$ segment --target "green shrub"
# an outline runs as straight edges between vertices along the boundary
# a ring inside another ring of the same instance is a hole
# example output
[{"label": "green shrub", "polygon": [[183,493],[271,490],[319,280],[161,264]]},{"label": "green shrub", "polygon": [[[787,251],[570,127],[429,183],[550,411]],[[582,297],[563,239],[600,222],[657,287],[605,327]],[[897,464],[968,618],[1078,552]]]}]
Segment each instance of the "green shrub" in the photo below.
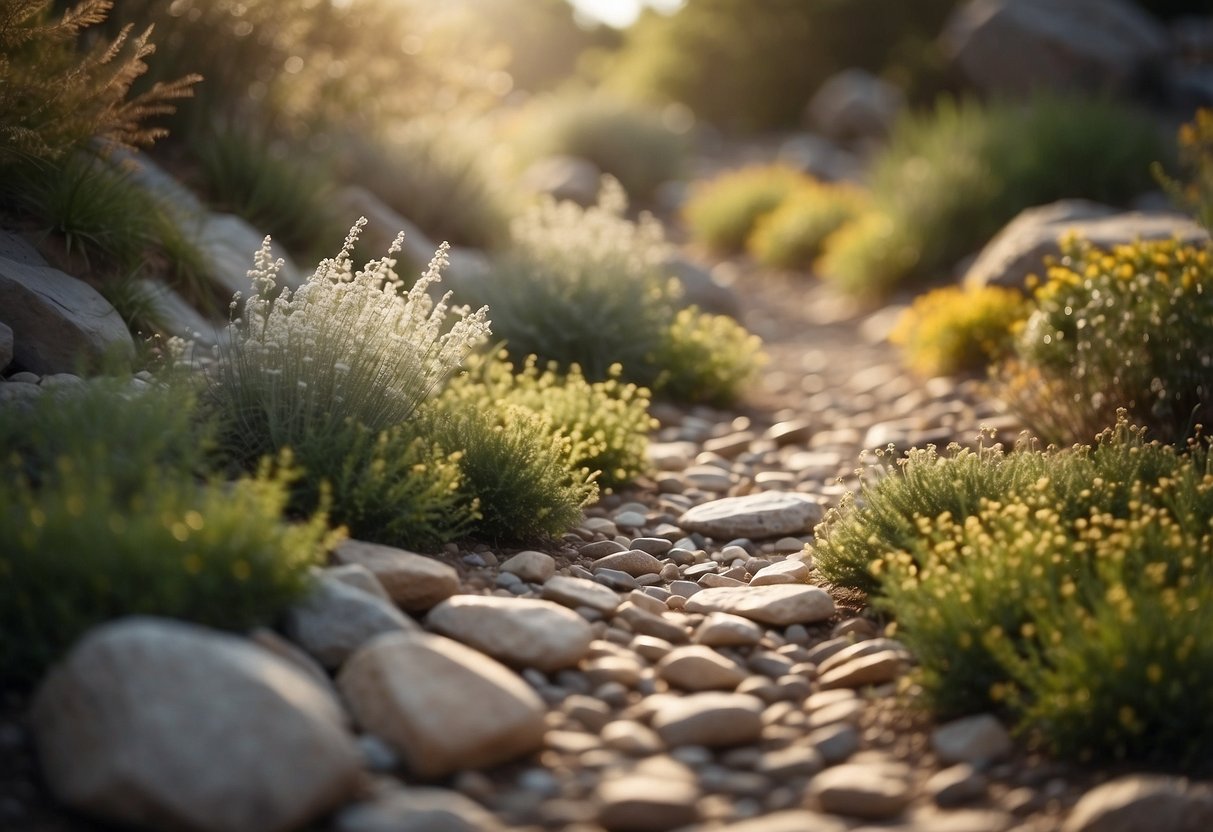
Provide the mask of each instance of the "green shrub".
[{"label": "green shrub", "polygon": [[932,113],[904,116],[895,129],[889,145],[874,161],[871,179],[872,204],[891,223],[891,231],[866,242],[877,250],[833,252],[833,247],[855,245],[854,237],[838,236],[828,244],[822,267],[823,275],[853,293],[880,296],[899,286],[918,285],[946,276],[959,260],[976,250],[1022,209],[1063,198],[1080,197],[1111,203],[1123,202],[1149,188],[1149,162],[1166,154],[1152,122],[1134,111],[1106,102],[1041,97],[1025,105],[942,102]]},{"label": "green shrub", "polygon": [[7,451],[0,480],[0,575],[7,601],[0,605],[0,680],[23,684],[31,682],[85,630],[106,620],[129,614],[166,615],[235,630],[271,621],[307,588],[309,566],[319,561],[329,538],[323,513],[315,513],[301,526],[282,521],[291,474],[264,463],[254,474],[228,483],[205,475],[206,429],[196,423],[189,390],[156,387],[136,394],[112,384],[92,383],[84,390],[46,393],[30,408],[0,408],[0,442]]},{"label": "green shrub", "polygon": [[202,191],[208,203],[219,210],[235,213],[278,240],[296,257],[307,257],[330,250],[341,243],[344,231],[332,205],[332,179],[325,163],[267,138],[246,127],[213,130],[192,144],[192,156],[199,163]]},{"label": "green shrub", "polygon": [[747,250],[762,265],[786,269],[809,269],[820,253],[825,239],[846,223],[855,219],[864,210],[865,198],[862,192],[852,186],[811,182],[799,187],[785,198],[778,207],[758,220],[746,243]]},{"label": "green shrub", "polygon": [[862,549],[873,556],[861,569],[881,595],[877,603],[896,617],[898,632],[921,663],[920,678],[933,706],[944,715],[996,709],[1007,715],[1030,740],[1064,757],[1085,760],[1132,760],[1181,770],[1208,765],[1207,749],[1213,739],[1211,650],[1198,635],[1213,620],[1209,517],[1213,511],[1213,468],[1206,443],[1192,446],[1185,457],[1169,446],[1148,442],[1122,418],[1114,429],[1101,434],[1097,446],[1040,452],[1023,449],[1007,457],[992,448],[937,457],[933,451],[911,451],[897,471],[865,489],[862,508],[853,502],[829,516],[821,530],[829,550],[817,549],[822,571],[846,581],[860,564]]},{"label": "green shrub", "polygon": [[[384,259],[372,261],[356,272],[350,254],[365,220],[354,226],[337,258],[325,260],[299,290],[280,287],[268,242],[256,256],[248,299],[233,301],[234,318],[220,347],[218,367],[206,398],[219,420],[221,443],[232,459],[245,467],[255,466],[260,458],[343,429],[349,421],[376,433],[406,421],[487,333],[486,311],[451,310],[445,297],[436,304],[428,293],[445,263],[445,249],[440,249],[426,273],[407,292],[392,267],[399,240]],[[323,472],[311,471],[310,476],[323,477]]]},{"label": "green shrub", "polygon": [[1179,181],[1165,174],[1163,165],[1156,163],[1153,169],[1154,176],[1169,194],[1177,205],[1189,212],[1208,230],[1213,231],[1213,109],[1201,108],[1191,121],[1181,126],[1177,135],[1179,162],[1183,176]]},{"label": "green shrub", "polygon": [[760,220],[777,209],[789,196],[813,181],[793,168],[773,165],[747,167],[727,172],[695,185],[683,209],[683,217],[692,241],[721,253],[740,253]]},{"label": "green shrub", "polygon": [[[1037,390],[1014,379],[1007,381],[1005,397],[1034,425],[1046,432],[1060,423],[1071,425],[1069,435],[1046,434],[1049,439],[1070,443],[1093,435],[1123,407],[1162,440],[1182,444],[1196,424],[1213,425],[1213,253],[1208,245],[1182,245],[1174,241],[1140,242],[1106,251],[1086,241],[1070,238],[1062,241],[1062,259],[1048,271],[1048,280],[1036,290],[1035,308],[1015,346],[1021,373],[1038,378]],[[1049,399],[1039,398],[1040,390],[1049,390]],[[1064,411],[1064,421],[1049,414]]]},{"label": "green shrub", "polygon": [[815,270],[821,277],[845,292],[857,296],[882,296],[891,293],[919,259],[919,251],[917,243],[894,217],[880,211],[872,210],[860,214],[855,220],[842,226],[824,241],[822,254],[816,263]]},{"label": "green shrub", "polygon": [[728,316],[705,313],[693,306],[678,311],[670,325],[666,337],[658,346],[652,363],[659,369],[652,384],[662,395],[673,400],[724,407],[736,401],[765,361],[761,340]]},{"label": "green shrub", "polygon": [[474,521],[472,534],[500,544],[537,542],[566,532],[582,520],[582,508],[598,496],[592,472],[571,467],[572,443],[547,416],[526,407],[509,404],[490,410],[469,410],[456,398],[439,397],[427,408],[421,429],[441,447],[461,448],[459,459],[464,500],[476,503],[479,515]]},{"label": "green shrub", "polygon": [[327,504],[332,522],[343,525],[357,539],[419,551],[433,551],[445,543],[469,535],[479,515],[478,499],[464,490],[459,453],[445,453],[412,424],[395,425],[375,433],[350,419],[343,425],[327,432],[300,436],[293,447],[294,457],[303,474],[292,491],[292,504],[298,512]]},{"label": "green shrub", "polygon": [[597,474],[597,483],[606,490],[625,485],[649,469],[647,455],[648,437],[656,422],[648,414],[649,390],[620,380],[621,367],[609,368],[606,380],[590,383],[575,363],[566,373],[559,373],[556,365],[550,364],[541,372],[534,357],[528,357],[517,371],[503,350],[493,356],[476,358],[469,362],[468,373],[453,379],[443,393],[444,407],[489,413],[505,405],[524,407],[546,417],[548,426],[568,440],[568,466],[574,470],[586,469]]},{"label": "green shrub", "polygon": [[911,307],[904,312],[888,339],[901,348],[905,362],[918,373],[927,376],[966,373],[985,373],[987,368],[1001,363],[1013,350],[1015,332],[1030,313],[1030,305],[1018,290],[995,286],[977,288],[948,287],[930,291],[916,298]]},{"label": "green shrub", "polygon": [[903,76],[914,69],[899,58],[910,51],[901,45],[934,39],[957,0],[930,0],[909,4],[896,0],[765,0],[759,13],[748,0],[689,0],[672,16],[650,11],[628,30],[622,55],[608,77],[609,84],[622,92],[662,103],[672,100],[686,104],[702,119],[728,129],[756,130],[797,126],[805,104],[823,81],[840,70],[856,67]]},{"label": "green shrub", "polygon": [[87,54],[75,51],[81,31],[104,21],[112,5],[104,0],[86,0],[52,21],[49,0],[8,0],[0,20],[0,77],[6,80],[0,87],[0,167],[17,160],[54,159],[97,138],[107,145],[147,145],[164,134],[163,130],[142,125],[144,118],[173,112],[171,101],[188,96],[198,76],[190,75],[154,85],[141,95],[128,97],[132,83],[148,69],[144,59],[154,50],[149,41],[150,29],[132,39],[127,26],[109,43],[99,43]]},{"label": "green shrub", "polygon": [[[635,224],[624,217],[627,202],[618,183],[606,179],[598,205],[584,209],[572,203],[542,202],[514,224],[514,245],[495,259],[490,276],[475,285],[475,301],[487,303],[493,309],[495,333],[504,339],[510,355],[517,361],[534,354],[539,362],[554,362],[563,372],[577,364],[590,382],[612,378],[616,364],[622,367],[618,378],[651,388],[654,394],[719,400],[738,396],[740,389],[729,389],[720,367],[746,367],[753,363],[752,344],[741,329],[702,315],[679,316],[680,288],[661,265],[669,253],[660,224],[644,213]],[[689,353],[712,368],[707,371],[682,359]],[[707,332],[730,334],[727,340],[719,343],[709,339]],[[723,351],[747,344],[747,352],[731,357]],[[698,389],[699,382],[711,382],[712,389]]]},{"label": "green shrub", "polygon": [[602,172],[618,179],[632,201],[643,204],[651,202],[657,187],[667,181],[679,179],[683,172],[688,149],[686,135],[668,125],[660,112],[599,95],[578,95],[567,93],[536,100],[517,117],[521,127],[515,134],[515,143],[523,159],[532,160],[558,155],[578,157],[593,162]]}]

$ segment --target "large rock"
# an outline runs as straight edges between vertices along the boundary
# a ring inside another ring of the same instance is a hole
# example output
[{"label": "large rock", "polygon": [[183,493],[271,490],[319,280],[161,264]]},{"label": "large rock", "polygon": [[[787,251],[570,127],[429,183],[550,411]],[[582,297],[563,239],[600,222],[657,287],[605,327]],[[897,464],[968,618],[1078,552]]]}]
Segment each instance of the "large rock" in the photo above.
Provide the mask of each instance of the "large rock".
[{"label": "large rock", "polygon": [[721,612],[734,614],[764,624],[783,627],[793,624],[807,624],[828,620],[835,612],[834,602],[826,591],[816,586],[788,584],[778,584],[758,587],[718,587],[702,589],[687,600],[685,610],[695,613]]},{"label": "large rock", "polygon": [[124,322],[113,306],[89,285],[53,268],[34,265],[0,257],[0,318],[13,332],[13,360],[29,371],[43,375],[77,371],[81,364],[96,366],[106,359],[130,362],[134,356],[134,343]]},{"label": "large rock", "polygon": [[207,213],[207,208],[195,194],[178,180],[159,167],[145,154],[116,147],[106,156],[107,160],[150,196],[180,223],[198,220]]},{"label": "large rock", "polygon": [[495,660],[448,638],[425,633],[394,633],[378,637],[348,660],[338,677],[338,685],[360,726],[388,741],[416,775],[424,777],[439,777],[461,769],[498,764],[535,750],[543,744],[545,707],[541,699],[521,678]]},{"label": "large rock", "polygon": [[1128,88],[1147,64],[1165,54],[1169,44],[1163,27],[1129,0],[974,0],[958,8],[946,24],[942,38],[946,49],[972,83],[991,93],[1022,95],[1036,90],[1111,91]]},{"label": "large rock", "polygon": [[372,192],[362,187],[351,185],[340,189],[333,199],[338,212],[349,217],[352,222],[362,216],[368,220],[359,240],[358,249],[361,260],[384,256],[398,234],[404,231],[403,248],[399,256],[402,264],[398,269],[399,274],[423,268],[432,258],[437,247],[419,227],[401,215]]},{"label": "large rock", "polygon": [[520,177],[520,184],[532,192],[549,196],[558,201],[571,201],[584,206],[596,204],[601,186],[601,172],[595,164],[582,158],[561,155],[540,159],[530,165]]},{"label": "large rock", "polygon": [[88,634],[41,684],[32,703],[31,729],[46,780],[55,797],[71,807],[115,822],[148,829],[199,832],[268,832],[298,828],[353,796],[360,780],[359,757],[336,702],[298,668],[242,639],[180,622],[133,617],[101,627]]},{"label": "large rock", "polygon": [[811,125],[828,137],[840,140],[882,138],[888,134],[905,104],[904,96],[898,88],[862,69],[847,69],[832,76],[820,86],[808,104],[807,113]]},{"label": "large rock", "polygon": [[456,595],[435,607],[426,618],[426,625],[433,630],[477,649],[513,666],[523,668],[532,667],[547,672],[575,665],[586,655],[593,637],[591,625],[577,613],[552,601],[475,595]]},{"label": "large rock", "polygon": [[964,277],[964,285],[975,288],[987,285],[1022,287],[1031,273],[1044,277],[1046,258],[1060,255],[1059,238],[1072,232],[1104,248],[1144,240],[1177,238],[1184,242],[1206,242],[1209,234],[1198,224],[1183,215],[1171,213],[1118,212],[1112,208],[1083,200],[1063,200],[1057,202],[1024,210],[995,236],[980,253]]},{"label": "large rock", "polygon": [[825,510],[822,504],[809,496],[796,492],[767,491],[736,497],[728,497],[701,504],[690,509],[679,518],[678,525],[688,532],[696,532],[721,540],[741,538],[759,539],[807,533],[824,518]]},{"label": "large rock", "polygon": [[420,627],[388,601],[350,585],[334,577],[322,576],[311,593],[287,612],[283,628],[291,639],[325,667],[331,670],[340,667],[351,655],[375,636],[388,632],[416,630]]},{"label": "large rock", "polygon": [[140,279],[135,284],[149,306],[149,311],[165,335],[174,336],[208,347],[217,344],[220,339],[219,334],[227,324],[223,321],[208,319],[171,287],[159,280]]},{"label": "large rock", "polygon": [[1165,830],[1169,832],[1206,832],[1213,827],[1213,798],[1207,788],[1195,788],[1186,780],[1174,777],[1131,774],[1121,777],[1096,787],[1085,794],[1073,808],[1063,828],[1065,832],[1139,832],[1143,830]]},{"label": "large rock", "polygon": [[27,239],[17,233],[0,230],[0,257],[22,264],[32,266],[48,266],[47,261]]},{"label": "large rock", "polygon": [[14,344],[12,330],[6,325],[0,322],[0,371],[4,370],[12,360]]},{"label": "large rock", "polygon": [[[182,232],[197,247],[203,258],[205,271],[224,292],[233,295],[238,292],[247,295],[250,288],[247,275],[263,242],[264,235],[239,216],[232,214],[212,213],[197,221],[183,221]],[[283,261],[278,277],[279,286],[299,287],[305,277],[280,245],[273,245],[273,256]]]},{"label": "large rock", "polygon": [[375,575],[393,601],[407,611],[418,612],[427,610],[456,593],[459,587],[458,573],[450,566],[432,558],[392,547],[351,539],[341,543],[333,554],[338,563],[362,565]]}]

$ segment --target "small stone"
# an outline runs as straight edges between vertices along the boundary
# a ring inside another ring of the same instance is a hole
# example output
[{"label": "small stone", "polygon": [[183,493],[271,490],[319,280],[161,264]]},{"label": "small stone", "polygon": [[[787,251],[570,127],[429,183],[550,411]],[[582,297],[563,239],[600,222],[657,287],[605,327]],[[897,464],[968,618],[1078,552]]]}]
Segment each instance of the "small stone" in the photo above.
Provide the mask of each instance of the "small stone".
[{"label": "small stone", "polygon": [[732,690],[746,677],[746,672],[741,666],[707,646],[699,645],[688,645],[675,648],[657,663],[657,671],[660,677],[676,688],[691,691],[718,690]]},{"label": "small stone", "polygon": [[751,495],[725,498],[696,506],[685,513],[678,519],[678,525],[686,531],[700,533],[717,539],[748,538],[759,539],[807,533],[824,518],[824,507],[810,496],[794,492],[759,492]]},{"label": "small stone", "polygon": [[662,701],[653,715],[652,726],[668,746],[701,746],[709,748],[740,745],[756,741],[762,733],[762,712],[765,704],[755,696],[732,693],[704,692]]},{"label": "small stone", "polygon": [[629,548],[612,539],[591,542],[586,544],[580,548],[579,554],[588,558],[599,558],[611,554],[623,552]]},{"label": "small stone", "polygon": [[792,809],[774,813],[751,819],[718,827],[719,832],[846,832],[850,827],[839,819],[813,811],[800,809]]},{"label": "small stone", "polygon": [[809,568],[805,563],[792,559],[787,559],[765,567],[754,574],[750,582],[750,586],[760,586],[776,584],[807,583],[809,576]]},{"label": "small stone", "polygon": [[613,590],[624,591],[635,589],[640,585],[635,577],[620,570],[608,568],[597,568],[594,573],[594,580],[599,583]]},{"label": "small stone", "polygon": [[624,511],[615,515],[613,519],[617,527],[624,529],[637,529],[645,525],[647,518],[643,512],[635,511]]},{"label": "small stone", "polygon": [[745,581],[738,578],[722,574],[706,573],[698,580],[701,587],[707,588],[730,587],[728,588],[743,587],[747,585]]},{"label": "small stone", "polygon": [[898,653],[904,659],[908,660],[909,654],[905,647],[898,641],[891,639],[880,638],[863,641],[845,646],[824,659],[812,656],[808,659],[817,663],[820,674],[827,674],[836,668],[854,660],[881,652],[892,651]]},{"label": "small stone", "polygon": [[335,819],[335,832],[464,832],[495,832],[502,829],[500,822],[473,800],[457,792],[433,787],[409,786],[395,788],[368,801],[357,803],[342,810]]},{"label": "small stone", "polygon": [[932,731],[931,743],[936,755],[944,764],[959,763],[968,763],[976,765],[997,761],[1009,755],[1013,749],[1013,743],[1008,733],[999,720],[991,714],[980,714],[952,721]]},{"label": "small stone", "polygon": [[408,612],[426,611],[459,590],[459,574],[451,567],[434,559],[400,549],[351,539],[343,542],[334,552],[334,558],[341,563],[359,563],[371,571],[378,579],[394,602]]},{"label": "small stone", "polygon": [[359,725],[387,740],[417,776],[440,777],[462,769],[497,764],[538,749],[543,744],[545,704],[516,674],[487,656],[450,639],[425,633],[393,633],[377,637],[347,661],[338,678],[338,685]]},{"label": "small stone", "polygon": [[696,643],[712,647],[727,646],[747,646],[756,644],[762,640],[764,633],[763,628],[747,618],[723,612],[713,612],[708,615],[696,630],[692,640]]},{"label": "small stone", "polygon": [[605,725],[601,730],[601,740],[606,747],[627,754],[637,756],[646,756],[660,753],[664,747],[661,738],[650,728],[632,720],[616,720]]},{"label": "small stone", "polygon": [[603,556],[594,561],[592,568],[596,571],[604,569],[609,569],[621,571],[633,577],[650,574],[659,574],[663,564],[659,559],[648,553],[634,549]]},{"label": "small stone", "polygon": [[501,564],[500,569],[505,572],[517,575],[520,579],[533,583],[543,583],[553,576],[555,569],[555,560],[548,554],[536,551],[527,550],[516,553]]},{"label": "small stone", "polygon": [[699,584],[693,581],[681,580],[672,580],[669,585],[669,589],[671,593],[688,599],[702,588]]},{"label": "small stone", "polygon": [[693,823],[699,819],[697,804],[701,794],[692,776],[675,778],[662,772],[653,774],[643,773],[632,773],[604,779],[598,789],[597,797],[599,804],[598,823],[610,832],[664,832]]},{"label": "small stone", "polygon": [[332,670],[339,667],[358,649],[377,635],[388,632],[416,631],[419,625],[382,597],[368,593],[327,575],[322,575],[316,582],[311,592],[287,611],[283,623],[284,633],[296,644],[326,668]]},{"label": "small stone", "polygon": [[619,595],[613,590],[592,581],[580,578],[563,576],[554,576],[543,585],[540,597],[571,607],[587,607],[605,615],[613,613],[621,602]]},{"label": "small stone", "polygon": [[659,557],[668,553],[671,549],[673,545],[671,541],[663,538],[653,537],[635,538],[631,543],[631,548],[637,550]]},{"label": "small stone", "polygon": [[924,786],[925,791],[937,805],[947,808],[971,802],[985,795],[987,787],[987,779],[972,766],[966,763],[961,763],[937,772],[928,779]]},{"label": "small stone", "polygon": [[322,571],[324,575],[387,601],[391,600],[383,586],[374,575],[362,564],[350,563],[326,568]]},{"label": "small stone", "polygon": [[635,633],[653,636],[675,644],[685,643],[689,640],[686,629],[663,616],[649,612],[629,602],[624,602],[616,612],[617,617],[625,622]]},{"label": "small stone", "polygon": [[589,731],[598,732],[611,720],[611,710],[607,705],[599,700],[589,696],[578,694],[572,694],[565,699],[561,705],[561,710],[572,719],[580,723]]},{"label": "small stone", "polygon": [[902,654],[896,651],[886,650],[852,660],[821,674],[817,682],[822,690],[837,688],[853,688],[870,685],[878,685],[893,681],[905,671],[905,665]]},{"label": "small stone", "polygon": [[690,486],[705,492],[716,494],[727,492],[734,482],[733,477],[726,471],[711,465],[696,465],[688,468],[683,472],[683,479]]},{"label": "small stone", "polygon": [[1091,789],[1080,799],[1071,812],[1063,828],[1064,832],[1137,832],[1141,830],[1165,830],[1169,832],[1205,832],[1213,827],[1213,800],[1208,791],[1192,787],[1187,780],[1172,776],[1130,774],[1120,777]]},{"label": "small stone", "polygon": [[573,611],[550,601],[473,595],[455,595],[433,608],[425,619],[429,629],[473,647],[513,667],[531,667],[547,672],[574,665],[586,655],[593,637],[591,625]]},{"label": "small stone", "polygon": [[825,761],[819,750],[809,745],[793,745],[785,748],[766,752],[762,755],[755,766],[756,771],[778,778],[813,777],[825,767]]},{"label": "small stone", "polygon": [[784,584],[763,587],[723,588],[704,589],[687,600],[687,610],[691,612],[725,612],[735,614],[767,625],[784,626],[796,623],[813,623],[829,619],[835,612],[834,602],[827,592],[816,586]]},{"label": "small stone", "polygon": [[647,635],[637,635],[632,639],[631,648],[639,655],[649,661],[657,662],[672,650],[672,644],[666,640]]},{"label": "small stone", "polygon": [[819,752],[828,765],[834,765],[848,759],[858,750],[861,738],[858,729],[853,725],[846,723],[837,723],[811,731],[804,740]]},{"label": "small stone", "polygon": [[824,812],[876,820],[891,818],[901,813],[914,796],[910,784],[901,770],[880,763],[847,763],[826,769],[815,776],[809,783],[807,794],[817,801]]}]

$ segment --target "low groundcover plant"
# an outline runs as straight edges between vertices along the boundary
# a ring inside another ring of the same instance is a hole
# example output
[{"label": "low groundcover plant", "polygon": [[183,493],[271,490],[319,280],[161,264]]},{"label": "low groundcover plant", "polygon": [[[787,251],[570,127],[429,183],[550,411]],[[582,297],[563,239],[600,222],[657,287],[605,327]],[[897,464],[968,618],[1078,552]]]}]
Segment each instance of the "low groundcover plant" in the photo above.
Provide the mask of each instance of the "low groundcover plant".
[{"label": "low groundcover plant", "polygon": [[1146,441],[1143,430],[1130,425],[1122,412],[1116,426],[1101,434],[1095,447],[1040,451],[1025,445],[1006,455],[996,446],[938,454],[931,448],[909,452],[890,473],[865,487],[860,501],[847,500],[818,528],[817,564],[828,580],[871,590],[875,604],[895,618],[897,631],[921,662],[919,677],[930,702],[942,716],[993,710],[1011,719],[1025,738],[1063,757],[1080,760],[1125,759],[1186,771],[1209,766],[1208,750],[1213,740],[1213,645],[1201,636],[1213,622],[1213,530],[1213,460],[1206,440],[1193,441],[1183,454],[1170,445]]}]

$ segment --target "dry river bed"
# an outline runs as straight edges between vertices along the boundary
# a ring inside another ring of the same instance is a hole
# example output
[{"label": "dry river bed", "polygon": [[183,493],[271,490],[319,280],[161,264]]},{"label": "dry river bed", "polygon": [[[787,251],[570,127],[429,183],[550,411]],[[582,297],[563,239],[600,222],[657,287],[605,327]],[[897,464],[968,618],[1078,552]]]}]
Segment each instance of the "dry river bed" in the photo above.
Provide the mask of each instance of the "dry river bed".
[{"label": "dry river bed", "polygon": [[[858,316],[822,289],[786,277],[746,275],[746,325],[763,336],[772,362],[745,406],[733,411],[656,406],[655,476],[592,507],[580,527],[540,553],[449,547],[441,558],[458,571],[461,593],[553,601],[589,622],[593,641],[571,666],[559,657],[576,646],[557,627],[527,643],[509,643],[506,627],[487,633],[477,606],[430,613],[425,625],[512,663],[546,706],[543,748],[504,764],[419,778],[382,738],[366,734],[359,740],[368,773],[365,802],[337,813],[317,828],[348,832],[517,829],[577,832],[673,829],[790,832],[878,829],[968,832],[1131,829],[1135,826],[1099,826],[1098,810],[1074,808],[1092,788],[1121,772],[1076,769],[1051,762],[1017,747],[991,717],[938,725],[915,707],[908,677],[915,660],[857,595],[823,585],[813,566],[811,524],[854,483],[858,455],[864,448],[973,442],[982,424],[1012,441],[1019,427],[969,381],[913,379],[879,337],[889,315]],[[18,700],[9,698],[0,731],[0,828],[80,831],[97,827],[53,807],[39,785]],[[435,703],[434,721],[462,719]]]}]

